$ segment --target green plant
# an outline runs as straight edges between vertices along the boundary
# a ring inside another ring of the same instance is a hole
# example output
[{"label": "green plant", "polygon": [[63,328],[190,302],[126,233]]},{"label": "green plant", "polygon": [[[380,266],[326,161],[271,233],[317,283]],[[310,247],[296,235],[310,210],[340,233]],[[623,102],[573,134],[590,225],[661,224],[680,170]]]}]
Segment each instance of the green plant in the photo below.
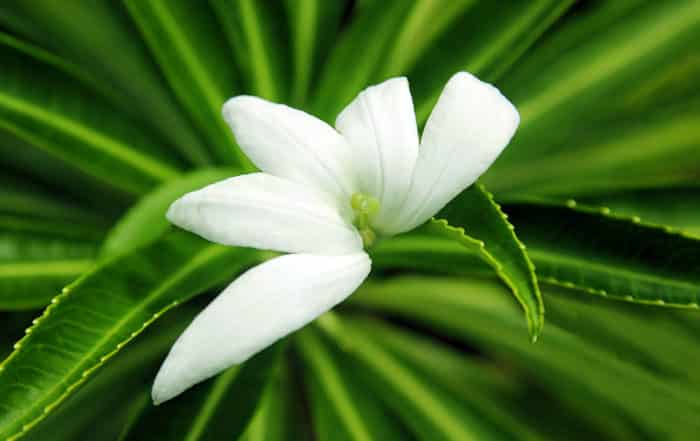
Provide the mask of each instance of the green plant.
[{"label": "green plant", "polygon": [[[289,0],[284,2],[226,1],[4,1],[0,6],[0,237],[0,352],[8,357],[0,366],[0,439],[164,439],[327,440],[658,439],[693,440],[700,429],[699,323],[700,283],[700,96],[696,87],[700,69],[700,4],[695,1],[374,1]],[[511,145],[478,184],[465,191],[427,226],[372,248],[373,276],[346,304],[253,358],[159,407],[153,407],[148,394],[159,363],[178,334],[211,295],[244,270],[271,257],[270,253],[213,244],[169,226],[163,214],[171,202],[186,192],[250,169],[219,113],[228,97],[248,93],[302,108],[329,121],[365,86],[399,74],[409,76],[419,124],[423,124],[448,77],[464,69],[498,85],[519,109],[523,121]],[[524,305],[533,335],[539,328],[539,289],[547,312],[539,341],[532,344],[514,293]]]}]

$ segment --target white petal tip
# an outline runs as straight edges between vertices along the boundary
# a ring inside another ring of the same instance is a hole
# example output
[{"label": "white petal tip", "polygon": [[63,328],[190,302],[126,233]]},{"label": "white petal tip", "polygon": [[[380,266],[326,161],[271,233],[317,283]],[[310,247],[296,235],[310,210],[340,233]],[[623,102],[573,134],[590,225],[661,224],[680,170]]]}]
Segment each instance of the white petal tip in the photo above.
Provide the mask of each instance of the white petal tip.
[{"label": "white petal tip", "polygon": [[264,100],[258,97],[247,95],[240,95],[229,99],[222,105],[222,114],[226,122],[231,126],[233,125],[241,111],[243,111],[262,102],[266,102]]},{"label": "white petal tip", "polygon": [[495,106],[498,111],[504,132],[509,133],[508,140],[515,133],[520,121],[520,116],[517,109],[501,92],[497,87],[490,83],[481,80],[469,72],[462,71],[453,75],[445,86],[445,92],[452,93],[463,97],[476,96],[482,99],[490,98],[491,106]]}]

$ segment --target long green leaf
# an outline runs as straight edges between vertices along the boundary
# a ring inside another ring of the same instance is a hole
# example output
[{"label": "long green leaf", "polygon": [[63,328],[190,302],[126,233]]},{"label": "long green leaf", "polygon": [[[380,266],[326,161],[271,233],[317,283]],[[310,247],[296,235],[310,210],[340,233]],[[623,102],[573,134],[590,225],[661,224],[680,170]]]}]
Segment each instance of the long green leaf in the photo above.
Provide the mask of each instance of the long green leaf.
[{"label": "long green leaf", "polygon": [[[574,133],[586,133],[596,129],[595,122],[605,110],[603,105],[609,96],[621,95],[621,91],[633,89],[638,79],[643,78],[663,65],[687,54],[694,46],[700,24],[700,5],[695,0],[648,3],[630,9],[623,20],[605,28],[605,32],[594,32],[577,45],[558,52],[548,65],[535,53],[523,63],[522,69],[528,71],[527,76],[514,72],[502,85],[504,92],[517,106],[521,115],[521,125],[513,143],[500,158],[499,165],[511,165],[550,152],[561,143],[571,140]],[[578,32],[576,28],[562,27],[561,33]],[[537,62],[537,69],[527,65]],[[544,43],[542,51],[548,51]]]},{"label": "long green leaf", "polygon": [[97,249],[97,243],[92,241],[69,239],[47,235],[27,234],[0,231],[0,310],[34,309],[45,307],[56,294],[67,284],[92,267]]},{"label": "long green leaf", "polygon": [[512,205],[506,207],[536,263],[538,275],[545,282],[581,289],[588,293],[613,299],[668,306],[697,308],[700,301],[700,241],[669,228],[645,224],[638,218],[627,218],[613,214],[608,208],[596,209],[577,205],[573,200],[566,206],[543,203]]},{"label": "long green leaf", "polygon": [[[100,179],[87,174],[64,161],[57,161],[55,156],[24,141],[4,130],[0,129],[0,166],[6,176],[15,175],[30,181],[35,185],[46,189],[48,193],[67,197],[74,200],[89,209],[101,213],[96,215],[111,218],[116,217],[132,200],[133,196],[119,190]],[[93,191],[85,192],[85,188],[89,188]]]},{"label": "long green leaf", "polygon": [[32,181],[7,174],[0,176],[0,213],[6,214],[59,220],[91,225],[93,228],[98,227],[106,228],[108,221],[99,213],[84,207],[62,194],[57,194]]},{"label": "long green leaf", "polygon": [[40,421],[106,361],[168,309],[228,279],[258,259],[255,251],[209,244],[187,233],[175,231],[149,247],[101,265],[65,289],[15,346],[15,350],[0,366],[0,439],[16,438]]},{"label": "long green leaf", "polygon": [[22,439],[28,441],[67,441],[79,439],[89,439],[93,441],[115,441],[130,421],[136,408],[144,408],[152,405],[150,397],[150,388],[162,359],[176,339],[199,310],[198,302],[194,305],[185,305],[173,311],[151,326],[86,382],[42,422],[27,433]]},{"label": "long green leaf", "polygon": [[283,19],[284,15],[282,2],[256,2],[252,0],[210,0],[211,5],[215,11],[226,35],[232,51],[231,59],[236,61],[241,71],[245,91],[273,101],[281,101],[287,97],[288,81],[287,74],[286,44],[276,36],[287,34],[286,23]]},{"label": "long green leaf", "polygon": [[333,46],[335,35],[338,30],[342,13],[347,6],[347,1],[301,0],[286,0],[287,13],[292,42],[294,76],[290,101],[296,108],[305,106],[312,83],[315,79],[317,69],[325,58],[329,49]]},{"label": "long green leaf", "polygon": [[[504,2],[479,2],[463,15],[448,29],[440,35],[438,40],[427,50],[415,67],[409,71],[416,110],[417,119],[421,124],[426,121],[446,82],[456,71],[468,71],[489,82],[497,82],[507,71],[536,41],[571,5],[572,1],[541,0],[524,2],[515,0]],[[434,2],[438,7],[442,7],[442,3]],[[410,42],[405,47],[413,47]]]},{"label": "long green leaf", "polygon": [[[700,408],[696,387],[678,383],[672,378],[660,377],[620,354],[592,344],[578,337],[575,329],[569,329],[550,324],[545,328],[540,343],[533,345],[525,343],[518,336],[519,315],[501,286],[493,281],[456,281],[412,278],[376,285],[367,284],[351,297],[350,302],[369,308],[383,311],[428,324],[434,330],[478,346],[490,356],[519,368],[566,402],[577,406],[581,414],[593,401],[597,405],[585,415],[601,426],[615,424],[616,430],[624,431],[626,439],[640,439],[634,431],[640,428],[651,438],[670,438],[685,439],[699,429],[699,423],[694,417]],[[611,421],[610,415],[615,415],[615,421]]]},{"label": "long green leaf", "polygon": [[498,275],[509,288],[524,310],[532,340],[536,341],[544,320],[544,308],[535,273],[535,269],[523,245],[515,234],[513,225],[508,222],[507,217],[482,185],[476,183],[460,194],[438,213],[432,227],[448,237],[461,243],[469,249],[474,251],[493,267]]},{"label": "long green leaf", "polygon": [[[355,12],[349,25],[343,29],[322,70],[318,86],[312,97],[310,111],[326,120],[333,120],[344,105],[348,104],[361,89],[367,86],[380,61],[385,55],[385,50],[403,19],[411,8],[411,3],[400,0],[389,0],[368,5]],[[348,60],[354,60],[349,65]]]},{"label": "long green leaf", "polygon": [[299,386],[294,380],[289,360],[283,360],[270,378],[266,389],[255,414],[245,432],[238,440],[243,441],[307,441],[311,439],[307,422],[304,417],[302,406],[299,406]]},{"label": "long green leaf", "polygon": [[591,206],[607,207],[619,214],[631,217],[637,216],[648,222],[671,227],[689,235],[700,238],[700,188],[694,187],[654,189],[625,192],[590,197],[582,200],[584,204]]},{"label": "long green leaf", "polygon": [[655,187],[665,187],[696,183],[700,162],[700,101],[694,103],[685,101],[678,109],[657,110],[644,117],[626,121],[618,119],[606,124],[600,124],[594,133],[563,141],[558,150],[542,157],[525,160],[511,166],[505,166],[485,176],[484,180],[503,200],[516,199],[523,196],[541,195],[574,197]]},{"label": "long green leaf", "polygon": [[137,194],[146,190],[155,184],[177,176],[179,165],[161,149],[156,147],[158,143],[137,128],[136,124],[70,77],[38,60],[24,56],[11,47],[0,45],[0,58],[4,67],[0,72],[0,128],[7,131],[29,143],[50,153],[87,173],[124,191]]},{"label": "long green leaf", "polygon": [[349,321],[354,328],[364,330],[405,363],[418,371],[437,385],[446,389],[462,399],[463,405],[477,414],[495,432],[504,432],[510,439],[533,440],[544,439],[534,432],[534,428],[529,426],[527,419],[522,415],[517,415],[507,407],[509,403],[520,401],[536,391],[527,390],[525,385],[519,384],[519,378],[514,374],[507,375],[497,364],[466,356],[458,352],[441,342],[375,319],[369,319],[365,317],[352,317]]},{"label": "long green leaf", "polygon": [[359,392],[364,390],[363,385],[352,376],[350,370],[344,370],[336,356],[313,328],[308,328],[295,335],[295,341],[307,366],[305,378],[311,399],[312,415],[316,436],[322,441],[361,441],[384,440],[405,440],[406,435],[400,426],[386,417],[385,411],[373,395]]},{"label": "long green leaf", "polygon": [[210,140],[214,156],[220,163],[250,166],[247,158],[238,148],[228,127],[221,116],[221,108],[226,99],[238,93],[236,78],[225,37],[220,31],[217,20],[211,9],[203,5],[195,8],[188,1],[169,1],[157,0],[145,1],[125,1],[129,12],[138,26],[169,83],[177,95],[181,104],[204,135]]},{"label": "long green leaf", "polygon": [[455,397],[430,383],[417,372],[404,364],[392,354],[384,349],[360,329],[352,326],[336,315],[326,314],[316,321],[325,333],[358,362],[360,368],[357,372],[363,372],[363,379],[373,388],[375,392],[401,419],[414,433],[418,439],[427,440],[438,439],[463,441],[502,438],[482,424],[471,412],[459,405]]},{"label": "long green leaf", "polygon": [[30,2],[11,0],[0,4],[0,22],[16,32],[38,42],[80,66],[108,88],[114,85],[119,91],[109,95],[117,98],[114,102],[124,112],[138,118],[150,125],[165,139],[193,163],[200,164],[209,163],[211,159],[185,117],[179,113],[175,100],[163,82],[155,65],[150,58],[145,44],[138,37],[121,4],[104,0],[92,1],[83,0],[60,4],[51,0],[41,0]]},{"label": "long green leaf", "polygon": [[148,405],[136,423],[122,437],[122,441],[151,439],[163,437],[169,440],[195,441],[225,439],[235,439],[243,433],[259,403],[266,386],[275,375],[274,371],[279,361],[281,345],[276,345],[262,352],[242,365],[230,368],[214,378],[193,388],[185,394],[156,407]]}]

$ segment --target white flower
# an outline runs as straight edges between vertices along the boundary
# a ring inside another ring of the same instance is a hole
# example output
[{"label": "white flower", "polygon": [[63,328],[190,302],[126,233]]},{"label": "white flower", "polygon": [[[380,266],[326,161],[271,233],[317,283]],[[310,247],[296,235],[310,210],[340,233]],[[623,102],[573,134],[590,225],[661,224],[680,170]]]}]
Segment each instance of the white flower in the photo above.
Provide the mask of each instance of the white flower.
[{"label": "white flower", "polygon": [[509,142],[520,120],[516,109],[496,88],[463,71],[450,78],[425,127],[420,143],[407,79],[397,77],[365,90],[337,116],[336,130],[320,120],[301,111],[252,96],[230,98],[222,110],[241,148],[262,172],[236,176],[186,195],[172,204],[167,216],[172,223],[217,243],[291,253],[270,260],[244,273],[223,291],[192,323],[175,343],[156,378],[152,393],[155,404],[163,402],[230,366],[241,363],[284,336],[300,328],[348,297],[368,276],[372,262],[365,250],[375,239],[407,232],[427,221],[485,171]]}]

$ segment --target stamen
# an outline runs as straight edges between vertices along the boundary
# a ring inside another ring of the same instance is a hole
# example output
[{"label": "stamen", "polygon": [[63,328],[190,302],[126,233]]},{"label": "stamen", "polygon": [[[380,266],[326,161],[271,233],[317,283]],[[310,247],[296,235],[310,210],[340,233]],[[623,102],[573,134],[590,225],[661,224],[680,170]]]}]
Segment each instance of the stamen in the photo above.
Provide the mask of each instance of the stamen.
[{"label": "stamen", "polygon": [[352,195],[350,203],[354,213],[355,213],[354,223],[358,230],[362,238],[364,247],[367,248],[371,246],[376,240],[376,235],[370,226],[371,218],[380,210],[380,202],[375,198],[362,193],[356,193]]}]

